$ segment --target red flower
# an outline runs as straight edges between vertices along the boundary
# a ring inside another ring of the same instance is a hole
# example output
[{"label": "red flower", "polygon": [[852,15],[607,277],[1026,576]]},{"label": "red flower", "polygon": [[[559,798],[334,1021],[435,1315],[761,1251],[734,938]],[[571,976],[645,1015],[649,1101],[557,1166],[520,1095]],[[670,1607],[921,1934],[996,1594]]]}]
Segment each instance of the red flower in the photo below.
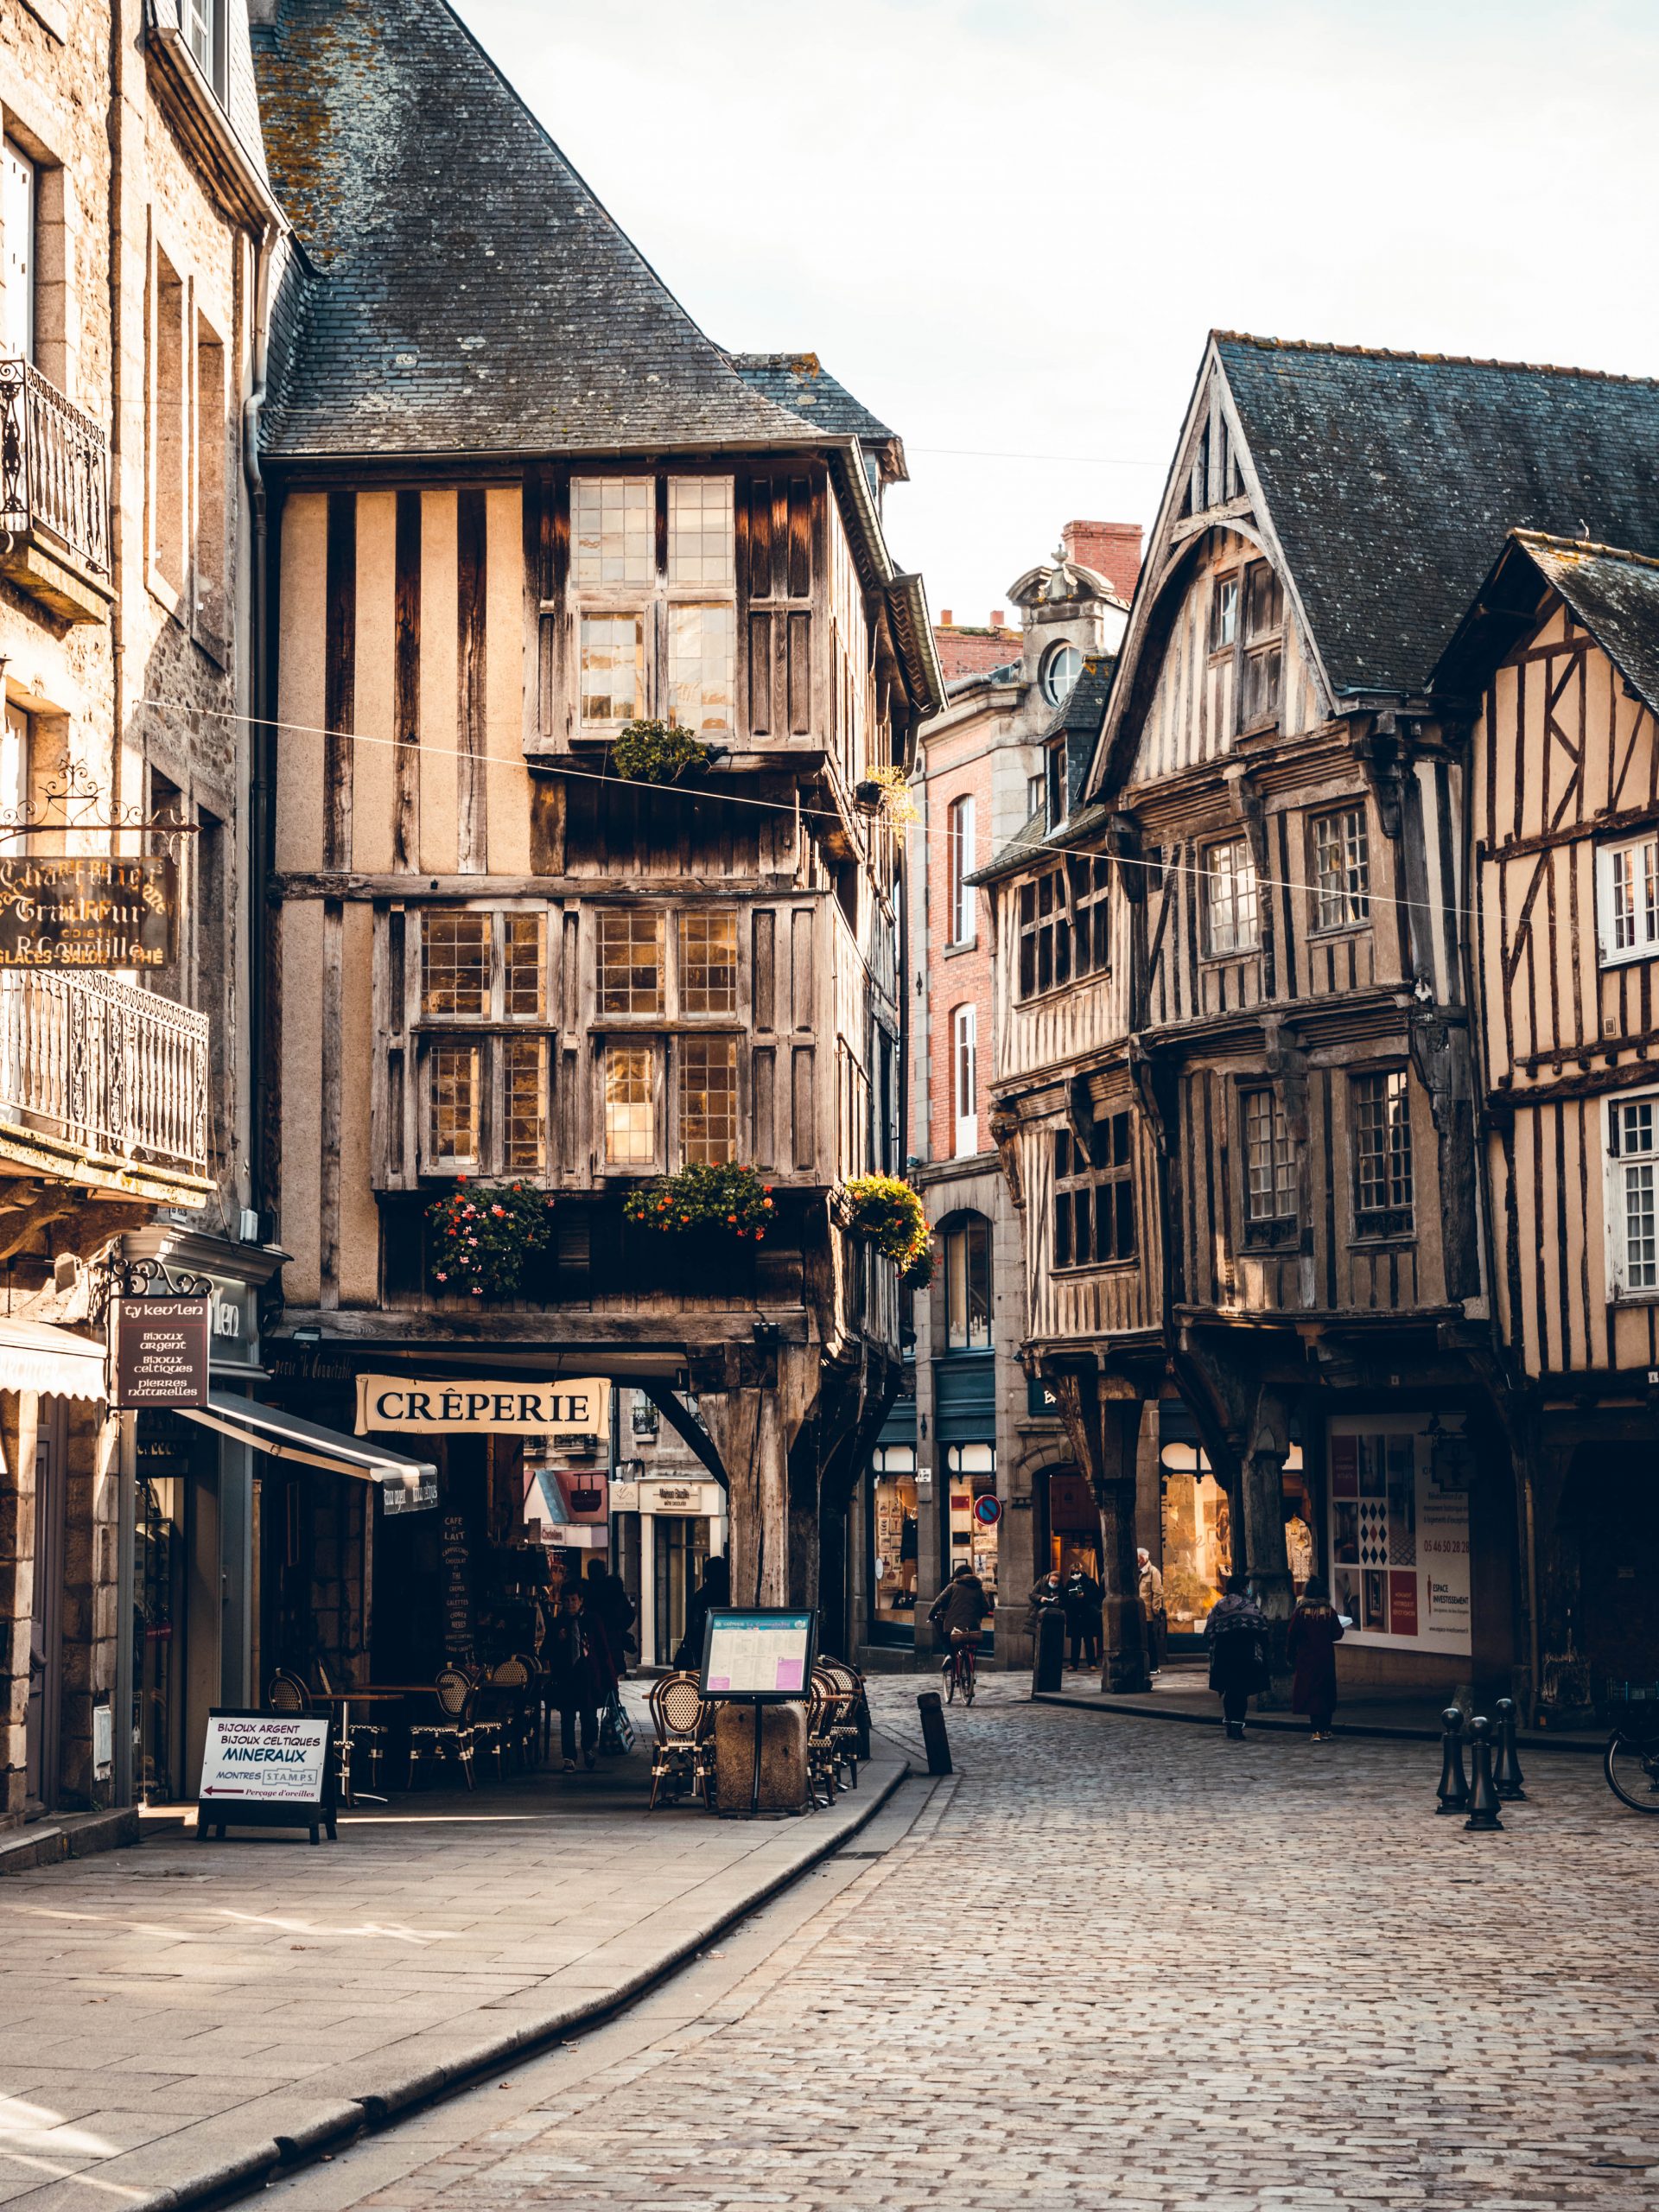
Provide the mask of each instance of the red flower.
[{"label": "red flower", "polygon": [[764,1241],[764,1231],[758,1229],[754,1232],[754,1236],[756,1242]]}]

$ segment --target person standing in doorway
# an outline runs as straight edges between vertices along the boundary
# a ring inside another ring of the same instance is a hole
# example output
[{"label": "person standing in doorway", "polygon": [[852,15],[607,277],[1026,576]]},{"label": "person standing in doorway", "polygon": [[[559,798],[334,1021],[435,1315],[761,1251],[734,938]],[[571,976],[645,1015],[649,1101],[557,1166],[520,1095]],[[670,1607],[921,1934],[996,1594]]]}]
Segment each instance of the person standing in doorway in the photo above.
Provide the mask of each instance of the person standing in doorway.
[{"label": "person standing in doorway", "polygon": [[1102,1646],[1102,1586],[1080,1562],[1072,1567],[1063,1586],[1062,1596],[1065,1614],[1071,1655],[1070,1664],[1074,1669],[1085,1662],[1094,1667],[1100,1663]]},{"label": "person standing in doorway", "polygon": [[1338,1696],[1334,1649],[1344,1634],[1342,1620],[1328,1600],[1323,1578],[1310,1574],[1291,1619],[1287,1637],[1287,1655],[1294,1669],[1292,1710],[1309,1716],[1310,1738],[1315,1743],[1330,1739]]},{"label": "person standing in doorway", "polygon": [[674,1654],[675,1667],[691,1671],[701,1671],[707,1623],[709,1612],[730,1607],[729,1564],[723,1554],[713,1554],[706,1561],[702,1583],[688,1602],[685,1631]]},{"label": "person standing in doorway", "polygon": [[615,1676],[619,1679],[627,1676],[626,1646],[637,1611],[620,1578],[607,1569],[603,1560],[596,1558],[588,1563],[584,1606],[589,1619],[596,1621],[606,1637]]},{"label": "person standing in doorway", "polygon": [[1145,1624],[1149,1673],[1155,1677],[1161,1670],[1167,1647],[1168,1621],[1161,1572],[1153,1561],[1149,1551],[1142,1546],[1137,1551],[1139,1594]]},{"label": "person standing in doorway", "polygon": [[588,1771],[594,1768],[598,1735],[598,1712],[601,1694],[609,1696],[609,1662],[601,1630],[584,1617],[583,1586],[575,1579],[563,1586],[544,1653],[550,1668],[551,1695],[560,1714],[563,1770],[568,1774],[575,1771],[578,1722],[584,1764]]},{"label": "person standing in doorway", "polygon": [[1221,1696],[1225,1733],[1230,1740],[1244,1740],[1248,1697],[1266,1688],[1269,1681],[1266,1656],[1267,1620],[1249,1593],[1247,1580],[1243,1576],[1229,1575],[1224,1594],[1205,1622],[1205,1639],[1211,1652],[1209,1686]]}]

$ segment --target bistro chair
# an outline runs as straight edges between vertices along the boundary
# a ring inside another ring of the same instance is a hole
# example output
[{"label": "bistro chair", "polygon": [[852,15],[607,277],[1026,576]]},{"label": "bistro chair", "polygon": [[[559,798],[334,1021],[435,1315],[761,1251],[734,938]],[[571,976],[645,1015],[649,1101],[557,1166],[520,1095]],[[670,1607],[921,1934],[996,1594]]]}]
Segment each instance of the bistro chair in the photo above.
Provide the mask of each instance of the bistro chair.
[{"label": "bistro chair", "polygon": [[648,1810],[655,1809],[659,1789],[666,1783],[671,1797],[678,1795],[688,1785],[709,1805],[712,1765],[707,1733],[710,1709],[701,1696],[697,1675],[679,1671],[658,1678],[648,1691],[648,1707],[656,1738]]},{"label": "bistro chair", "polygon": [[310,1695],[306,1685],[299,1677],[286,1670],[278,1669],[272,1675],[267,1691],[267,1710],[275,1713],[308,1714],[311,1709]]},{"label": "bistro chair", "polygon": [[474,1741],[471,1716],[478,1689],[474,1679],[456,1668],[444,1668],[437,1676],[433,1689],[442,1718],[435,1721],[411,1724],[408,1729],[409,1746],[408,1786],[412,1789],[416,1764],[422,1758],[434,1762],[454,1760],[460,1766],[469,1790],[474,1787],[473,1766]]},{"label": "bistro chair", "polygon": [[832,1806],[838,1786],[839,1749],[836,1732],[842,1700],[832,1681],[815,1665],[809,1686],[806,1755],[809,1791],[814,1808]]},{"label": "bistro chair", "polygon": [[471,1664],[463,1669],[474,1685],[474,1697],[469,1717],[475,1750],[494,1759],[496,1779],[505,1779],[511,1729],[509,1720],[500,1710],[501,1701],[491,1695],[491,1675],[481,1664]]},{"label": "bistro chair", "polygon": [[856,1670],[842,1660],[827,1659],[818,1663],[828,1681],[835,1685],[840,1701],[834,1730],[837,1750],[837,1769],[844,1769],[854,1789],[857,1788],[861,1749],[861,1732],[857,1709],[863,1694],[862,1681]]},{"label": "bistro chair", "polygon": [[[368,1761],[371,1791],[378,1791],[383,1756],[390,1738],[390,1729],[385,1725],[354,1723],[349,1720],[349,1705],[341,1704],[336,1723],[335,1744],[339,1785],[342,1798],[348,1805],[353,1802],[352,1773],[354,1756],[360,1749]],[[318,1657],[317,1672],[323,1691],[331,1696],[337,1693],[325,1661]]]},{"label": "bistro chair", "polygon": [[523,1770],[536,1764],[539,1737],[538,1696],[534,1664],[515,1653],[490,1668],[486,1688],[505,1724],[508,1757]]}]

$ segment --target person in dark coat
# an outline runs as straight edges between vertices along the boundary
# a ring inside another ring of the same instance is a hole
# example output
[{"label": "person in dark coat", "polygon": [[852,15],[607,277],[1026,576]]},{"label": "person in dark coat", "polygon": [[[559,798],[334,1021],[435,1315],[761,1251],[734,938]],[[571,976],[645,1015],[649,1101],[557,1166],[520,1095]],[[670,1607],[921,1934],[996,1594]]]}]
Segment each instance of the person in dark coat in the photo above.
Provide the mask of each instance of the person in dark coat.
[{"label": "person in dark coat", "polygon": [[1266,1618],[1249,1595],[1247,1580],[1243,1576],[1229,1576],[1223,1596],[1207,1618],[1205,1634],[1211,1652],[1209,1686],[1221,1696],[1225,1732],[1230,1739],[1243,1741],[1249,1696],[1264,1690],[1268,1683],[1265,1640],[1268,1628]]},{"label": "person in dark coat", "polygon": [[723,1555],[715,1554],[706,1560],[702,1583],[688,1602],[685,1631],[673,1655],[675,1667],[696,1672],[701,1669],[708,1617],[711,1611],[727,1609],[730,1605],[729,1565]]},{"label": "person in dark coat", "polygon": [[1064,1582],[1062,1593],[1071,1651],[1070,1665],[1075,1669],[1086,1661],[1091,1665],[1097,1665],[1101,1659],[1103,1589],[1100,1584],[1080,1565],[1074,1567]]},{"label": "person in dark coat", "polygon": [[590,1771],[595,1764],[599,1706],[608,1700],[613,1683],[607,1644],[597,1620],[586,1616],[582,1583],[573,1580],[563,1586],[542,1656],[550,1668],[551,1695],[561,1718],[561,1751],[564,1772],[575,1772],[578,1721],[584,1764]]},{"label": "person in dark coat", "polygon": [[1338,1696],[1334,1649],[1344,1634],[1342,1620],[1329,1601],[1322,1577],[1309,1577],[1288,1626],[1287,1654],[1294,1669],[1292,1710],[1309,1716],[1311,1741],[1329,1740]]},{"label": "person in dark coat", "polygon": [[627,1638],[636,1617],[636,1609],[620,1578],[607,1568],[603,1561],[596,1558],[588,1563],[584,1599],[587,1614],[603,1630],[616,1677],[626,1678]]}]

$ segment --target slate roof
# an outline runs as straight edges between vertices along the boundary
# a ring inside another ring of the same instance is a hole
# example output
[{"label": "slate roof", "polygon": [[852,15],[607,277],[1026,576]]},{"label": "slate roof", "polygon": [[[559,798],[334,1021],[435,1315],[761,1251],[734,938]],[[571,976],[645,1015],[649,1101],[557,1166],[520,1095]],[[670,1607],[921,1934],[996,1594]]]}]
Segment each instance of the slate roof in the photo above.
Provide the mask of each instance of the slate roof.
[{"label": "slate roof", "polygon": [[313,267],[291,353],[276,368],[265,419],[269,449],[278,457],[811,445],[813,425],[754,387],[691,320],[443,0],[278,0],[274,24],[256,29],[254,54],[271,179]]},{"label": "slate roof", "polygon": [[1059,856],[1103,832],[1110,818],[1112,810],[1103,804],[1093,804],[1079,809],[1052,831],[1045,831],[1045,815],[1040,810],[1033,813],[1020,832],[985,867],[963,880],[974,887],[987,886],[1019,873],[1046,855]]},{"label": "slate roof", "polygon": [[1214,340],[1278,536],[1335,691],[1421,692],[1505,534],[1518,528],[1659,550],[1659,383],[1577,370],[1297,343],[1217,332]]},{"label": "slate roof", "polygon": [[779,405],[835,435],[855,435],[866,449],[881,460],[888,480],[909,480],[900,438],[823,368],[816,353],[728,353],[731,365],[750,386]]},{"label": "slate roof", "polygon": [[[1519,531],[1512,534],[1437,670],[1436,687],[1457,690],[1484,678],[1537,620],[1538,578],[1553,587],[1650,709],[1659,714],[1659,561],[1616,547]],[[1517,563],[1525,564],[1531,588],[1513,573]]]}]

